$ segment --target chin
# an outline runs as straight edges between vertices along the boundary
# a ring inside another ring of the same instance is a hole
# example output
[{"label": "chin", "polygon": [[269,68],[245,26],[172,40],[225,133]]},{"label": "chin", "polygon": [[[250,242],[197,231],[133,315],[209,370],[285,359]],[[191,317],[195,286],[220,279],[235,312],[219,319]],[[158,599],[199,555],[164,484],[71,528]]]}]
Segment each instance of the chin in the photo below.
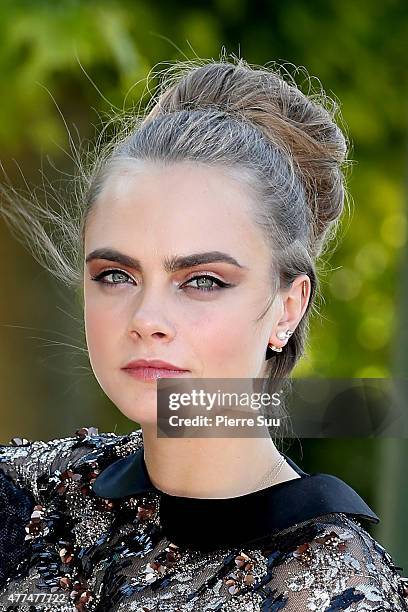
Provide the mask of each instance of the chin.
[{"label": "chin", "polygon": [[134,406],[127,409],[123,409],[119,408],[120,412],[126,417],[137,424],[142,425],[156,426],[157,422],[157,416],[156,407],[152,408],[148,406],[144,406],[144,407],[136,410]]}]

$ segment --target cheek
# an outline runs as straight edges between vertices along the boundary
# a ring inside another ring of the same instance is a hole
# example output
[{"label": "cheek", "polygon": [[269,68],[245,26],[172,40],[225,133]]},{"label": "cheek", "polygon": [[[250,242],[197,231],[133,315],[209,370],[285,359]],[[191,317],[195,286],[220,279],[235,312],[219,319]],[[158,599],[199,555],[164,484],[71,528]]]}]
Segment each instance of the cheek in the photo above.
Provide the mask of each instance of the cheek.
[{"label": "cheek", "polygon": [[183,328],[187,339],[187,344],[195,347],[195,353],[201,357],[206,367],[223,365],[224,368],[227,362],[237,362],[249,356],[251,350],[254,351],[255,330],[251,322],[253,313],[242,307],[236,307],[222,312],[216,309],[211,313],[191,321],[188,326]]},{"label": "cheek", "polygon": [[91,301],[86,304],[84,316],[87,344],[91,362],[100,365],[104,363],[112,354],[111,350],[118,333],[118,319],[108,308],[104,308]]}]

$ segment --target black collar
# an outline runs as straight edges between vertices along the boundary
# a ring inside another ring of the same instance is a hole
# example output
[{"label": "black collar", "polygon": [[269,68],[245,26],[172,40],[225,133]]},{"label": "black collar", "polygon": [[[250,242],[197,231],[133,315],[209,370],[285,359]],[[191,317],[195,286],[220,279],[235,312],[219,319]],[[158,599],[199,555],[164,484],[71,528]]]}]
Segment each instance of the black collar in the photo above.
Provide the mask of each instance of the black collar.
[{"label": "black collar", "polygon": [[164,534],[175,544],[197,550],[211,550],[247,544],[265,539],[269,535],[304,521],[335,512],[353,515],[358,519],[376,523],[380,522],[379,518],[353,488],[334,475],[318,473],[309,474],[303,471],[286,455],[282,453],[290,465],[301,477],[241,496],[228,498],[200,498],[173,496],[159,490],[151,483],[144,459],[144,450],[143,446],[129,456],[116,460],[102,471],[92,485],[96,495],[105,498],[114,499],[154,492],[160,495],[160,520]]}]

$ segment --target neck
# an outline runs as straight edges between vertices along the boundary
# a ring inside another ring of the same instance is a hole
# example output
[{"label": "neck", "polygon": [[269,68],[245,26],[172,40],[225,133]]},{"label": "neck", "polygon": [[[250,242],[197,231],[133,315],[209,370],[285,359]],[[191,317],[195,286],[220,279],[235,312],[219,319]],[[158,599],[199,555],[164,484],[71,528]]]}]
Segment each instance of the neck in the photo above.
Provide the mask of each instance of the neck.
[{"label": "neck", "polygon": [[272,482],[265,481],[265,475],[276,467],[281,455],[265,429],[265,437],[249,438],[157,438],[155,425],[150,427],[142,427],[145,463],[152,484],[158,489],[170,495],[201,498],[219,498],[234,497],[247,494],[273,484],[300,477],[286,462]]}]

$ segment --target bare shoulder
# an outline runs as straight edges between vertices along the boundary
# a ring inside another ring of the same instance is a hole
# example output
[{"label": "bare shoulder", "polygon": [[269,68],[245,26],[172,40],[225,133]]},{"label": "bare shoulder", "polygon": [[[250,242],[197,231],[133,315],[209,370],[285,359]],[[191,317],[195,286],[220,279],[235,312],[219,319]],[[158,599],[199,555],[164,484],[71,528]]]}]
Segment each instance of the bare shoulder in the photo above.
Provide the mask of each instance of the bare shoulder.
[{"label": "bare shoulder", "polygon": [[297,612],[301,610],[336,612],[342,610],[361,612],[391,610],[395,612],[408,612],[408,579],[402,576],[403,568],[395,565],[391,556],[362,526],[356,518],[340,513],[334,513],[298,524],[274,536],[268,550],[264,551],[268,556],[268,576],[262,588],[265,596],[263,604],[267,610],[285,610],[285,612]]}]

